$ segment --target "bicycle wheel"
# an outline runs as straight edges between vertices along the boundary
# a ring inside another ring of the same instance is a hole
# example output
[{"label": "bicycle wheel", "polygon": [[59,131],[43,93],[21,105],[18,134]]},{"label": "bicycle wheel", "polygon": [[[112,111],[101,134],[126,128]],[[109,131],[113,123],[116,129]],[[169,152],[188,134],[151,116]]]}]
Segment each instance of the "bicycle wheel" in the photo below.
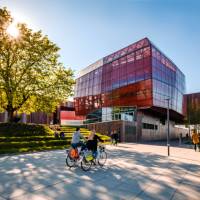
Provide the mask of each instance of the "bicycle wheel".
[{"label": "bicycle wheel", "polygon": [[76,160],[71,158],[68,154],[66,160],[66,165],[71,168],[71,167],[75,166]]},{"label": "bicycle wheel", "polygon": [[107,153],[104,151],[103,151],[99,153],[98,162],[99,166],[103,167],[106,162],[107,158]]},{"label": "bicycle wheel", "polygon": [[85,157],[83,157],[83,160],[81,162],[81,166],[82,170],[87,171],[89,171],[91,167],[92,163],[91,161],[87,161]]}]

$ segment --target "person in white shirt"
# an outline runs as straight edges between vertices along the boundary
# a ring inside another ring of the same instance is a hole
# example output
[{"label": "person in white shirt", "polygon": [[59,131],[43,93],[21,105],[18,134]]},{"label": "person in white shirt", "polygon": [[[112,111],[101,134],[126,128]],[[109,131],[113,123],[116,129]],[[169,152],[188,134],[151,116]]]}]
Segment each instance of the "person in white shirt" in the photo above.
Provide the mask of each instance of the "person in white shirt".
[{"label": "person in white shirt", "polygon": [[85,145],[83,143],[81,140],[82,139],[86,139],[84,137],[80,132],[80,128],[76,128],[76,133],[75,131],[72,137],[71,146],[74,148],[76,148],[80,146],[83,147],[80,149],[83,149]]}]

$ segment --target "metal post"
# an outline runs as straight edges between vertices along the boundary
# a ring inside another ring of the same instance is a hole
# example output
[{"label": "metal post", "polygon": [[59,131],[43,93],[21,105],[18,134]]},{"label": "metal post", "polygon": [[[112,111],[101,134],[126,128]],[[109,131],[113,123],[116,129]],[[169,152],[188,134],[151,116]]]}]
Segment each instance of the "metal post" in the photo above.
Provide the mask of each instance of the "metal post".
[{"label": "metal post", "polygon": [[190,135],[191,135],[190,132],[191,132],[190,128],[191,130],[190,125],[190,112],[191,108],[190,110],[191,106],[190,108],[191,103],[190,105],[190,99],[187,101],[189,102],[187,106],[189,109],[187,109],[187,113],[189,120],[188,118],[189,124],[189,138],[191,138]]},{"label": "metal post", "polygon": [[136,135],[136,143],[138,143],[138,128],[137,115],[138,114],[137,111],[137,107],[136,105],[134,112],[134,116],[133,114],[134,118],[135,131],[136,133],[135,132]]},{"label": "metal post", "polygon": [[170,130],[169,121],[169,103],[170,99],[169,98],[165,100],[169,101],[168,102],[167,115],[167,123],[168,127],[167,134],[167,146],[168,156],[170,156],[170,140],[169,136],[170,138],[169,134]]}]

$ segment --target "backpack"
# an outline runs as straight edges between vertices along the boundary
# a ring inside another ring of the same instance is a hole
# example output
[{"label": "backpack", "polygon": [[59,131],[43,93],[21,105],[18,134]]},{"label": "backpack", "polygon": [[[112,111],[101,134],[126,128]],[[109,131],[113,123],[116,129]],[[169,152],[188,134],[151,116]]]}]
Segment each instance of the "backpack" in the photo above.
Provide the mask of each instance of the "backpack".
[{"label": "backpack", "polygon": [[79,157],[78,150],[79,149],[71,149],[69,153],[70,157],[74,159],[77,159]]}]

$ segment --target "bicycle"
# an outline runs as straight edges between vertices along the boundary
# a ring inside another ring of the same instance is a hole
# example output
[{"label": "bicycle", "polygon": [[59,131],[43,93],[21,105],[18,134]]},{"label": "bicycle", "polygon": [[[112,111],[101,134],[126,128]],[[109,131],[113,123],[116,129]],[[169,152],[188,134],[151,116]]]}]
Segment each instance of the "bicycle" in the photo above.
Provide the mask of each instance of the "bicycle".
[{"label": "bicycle", "polygon": [[97,152],[97,156],[96,161],[97,161],[99,166],[102,167],[105,165],[107,158],[107,152],[105,150],[105,146],[103,145],[99,145],[98,148]]},{"label": "bicycle", "polygon": [[[68,150],[66,150],[67,155],[66,160],[66,165],[71,168],[72,167],[79,165],[77,164],[81,164],[81,166],[82,170],[87,171],[91,168],[93,157],[92,152],[87,149],[81,150],[79,148],[79,147],[75,149],[73,148],[72,148]],[[71,153],[75,151],[77,153],[73,154],[75,153]]]},{"label": "bicycle", "polygon": [[[83,150],[77,149],[81,147],[79,147],[75,149],[72,148],[68,150],[66,150],[67,155],[66,160],[66,165],[71,168],[72,167],[79,165],[77,164],[81,164],[81,166],[82,170],[87,171],[89,171],[92,165],[98,163],[99,166],[102,167],[103,167],[107,159],[107,154],[103,145],[98,146],[97,157],[95,158],[91,150],[85,149]],[[72,151],[76,151],[76,155],[72,155]]]}]

